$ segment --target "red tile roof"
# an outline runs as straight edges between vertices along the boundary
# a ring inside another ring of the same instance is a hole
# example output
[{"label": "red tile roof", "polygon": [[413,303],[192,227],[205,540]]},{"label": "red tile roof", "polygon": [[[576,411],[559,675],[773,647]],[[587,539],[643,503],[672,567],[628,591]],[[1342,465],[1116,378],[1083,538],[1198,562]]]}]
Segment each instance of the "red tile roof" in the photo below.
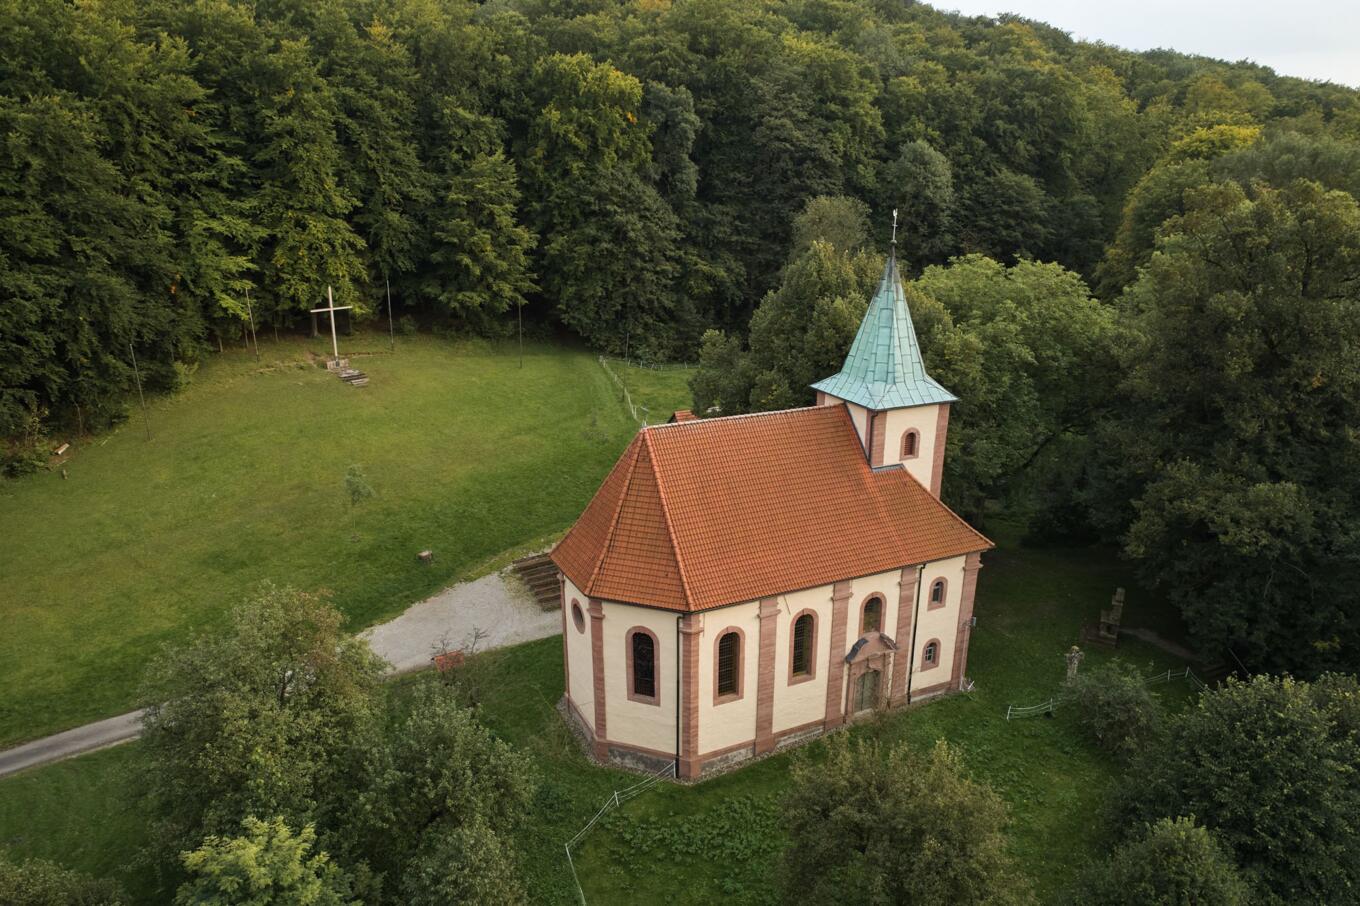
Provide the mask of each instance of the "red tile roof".
[{"label": "red tile roof", "polygon": [[581,592],[591,597],[685,611],[702,610],[987,549],[993,545],[934,497],[903,468],[871,470],[846,407],[838,405],[666,424],[641,429],[576,523],[550,555]]}]

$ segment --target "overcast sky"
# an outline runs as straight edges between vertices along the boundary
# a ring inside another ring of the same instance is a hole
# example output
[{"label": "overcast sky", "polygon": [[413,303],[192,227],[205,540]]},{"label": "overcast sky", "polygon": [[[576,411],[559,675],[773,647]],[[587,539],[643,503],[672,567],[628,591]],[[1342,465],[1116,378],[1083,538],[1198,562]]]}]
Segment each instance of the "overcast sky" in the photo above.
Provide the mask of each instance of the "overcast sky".
[{"label": "overcast sky", "polygon": [[1360,87],[1360,0],[1128,0],[928,0],[932,5],[970,15],[994,16],[1005,11],[1048,23],[1080,39],[1097,40],[1135,50],[1164,48],[1233,61],[1248,60],[1271,67],[1278,73]]}]

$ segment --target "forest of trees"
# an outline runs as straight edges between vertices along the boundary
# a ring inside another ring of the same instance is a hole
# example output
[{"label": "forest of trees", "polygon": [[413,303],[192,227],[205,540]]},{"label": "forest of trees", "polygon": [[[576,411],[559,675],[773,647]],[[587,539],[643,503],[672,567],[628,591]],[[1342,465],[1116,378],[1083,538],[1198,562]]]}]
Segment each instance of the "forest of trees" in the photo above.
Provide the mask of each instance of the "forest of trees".
[{"label": "forest of trees", "polygon": [[1035,510],[1035,538],[1115,541],[1181,609],[1200,643],[1231,649],[1253,669],[1353,669],[1360,658],[1360,469],[1360,208],[1360,92],[1171,52],[1128,53],[1020,19],[968,19],[909,2],[870,0],[642,0],[631,5],[584,0],[102,0],[0,0],[0,438],[12,469],[56,426],[94,432],[124,417],[134,352],[151,389],[175,390],[203,356],[244,331],[247,306],[263,330],[303,330],[328,285],[362,317],[378,312],[389,283],[399,311],[442,331],[493,336],[511,329],[518,308],[532,330],[562,332],[606,353],[702,363],[693,383],[696,407],[729,413],[810,403],[807,383],[837,368],[880,268],[893,208],[902,212],[898,251],[931,373],[962,398],[951,421],[945,499],[980,521],[1000,501]]}]

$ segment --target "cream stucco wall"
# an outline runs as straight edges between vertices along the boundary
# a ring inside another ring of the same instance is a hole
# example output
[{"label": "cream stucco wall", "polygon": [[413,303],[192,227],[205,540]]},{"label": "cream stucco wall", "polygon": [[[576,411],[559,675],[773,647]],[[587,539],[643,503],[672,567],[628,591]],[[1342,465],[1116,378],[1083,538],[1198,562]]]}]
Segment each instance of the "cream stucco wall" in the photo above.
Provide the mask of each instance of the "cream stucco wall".
[{"label": "cream stucco wall", "polygon": [[[922,573],[914,655],[911,638],[897,638],[901,572],[900,568],[851,580],[844,643],[835,653],[831,649],[834,584],[778,595],[774,653],[772,731],[776,734],[818,723],[826,717],[827,684],[833,659],[841,661],[861,636],[863,603],[875,593],[884,599],[882,630],[898,644],[897,658],[913,660],[912,691],[935,687],[951,680],[966,560],[962,556],[927,564]],[[604,601],[603,639],[607,735],[611,742],[666,753],[674,752],[676,727],[676,613]],[[703,755],[751,743],[756,737],[760,647],[760,603],[748,602],[702,613],[698,649],[698,754]],[[569,690],[583,718],[594,728],[591,630],[588,603],[569,580],[564,583]],[[656,635],[659,702],[655,705],[628,700],[626,632],[639,625]],[[714,704],[716,640],[731,627],[743,632],[741,698]],[[794,616],[806,609],[816,613],[815,677],[790,685],[789,667]],[[929,608],[929,589],[938,577],[947,580],[945,607]],[[939,639],[941,657],[934,668],[922,668],[923,650],[931,639]],[[577,631],[570,613],[571,600],[581,601],[586,631]],[[842,670],[840,699],[843,704],[847,671]]]},{"label": "cream stucco wall", "polygon": [[[588,600],[569,579],[565,579],[563,601],[565,620],[567,691],[587,725],[594,731],[594,693],[592,673],[591,622],[589,615]],[[579,632],[572,618],[571,607],[573,600],[580,604],[584,629]]]},{"label": "cream stucco wall", "polygon": [[[755,735],[756,706],[758,683],[759,647],[759,602],[751,602],[717,609],[703,613],[704,629],[699,641],[699,752],[703,754],[753,740]],[[738,628],[745,634],[741,661],[742,677],[742,695],[740,699],[715,705],[714,700],[717,639],[729,628]]]},{"label": "cream stucco wall", "polygon": [[[674,752],[676,737],[676,651],[677,615],[672,612],[611,602],[603,602],[603,624],[607,736],[610,741],[665,752]],[[655,705],[628,699],[627,653],[626,635],[629,630],[640,626],[650,630],[657,638],[656,666],[659,701]]]},{"label": "cream stucco wall", "polygon": [[[903,462],[909,473],[927,488],[931,488],[933,467],[935,456],[936,432],[940,405],[928,405],[887,411],[884,448],[884,464]],[[909,428],[917,430],[920,436],[919,453],[915,458],[906,460],[901,458],[903,436]]]},{"label": "cream stucco wall", "polygon": [[[859,437],[862,448],[865,443],[870,421],[870,413],[868,409],[853,403],[845,402]],[[828,396],[828,401],[832,403],[841,403],[838,398]]]},{"label": "cream stucco wall", "polygon": [[[911,685],[914,690],[930,687],[951,679],[964,576],[965,556],[927,564],[922,576],[919,622],[916,634],[916,648]],[[938,577],[946,580],[946,602],[944,608],[930,610],[928,596],[932,584]],[[940,639],[941,653],[938,666],[924,670],[922,664],[924,647],[932,639]],[[904,652],[909,644],[908,639],[901,646]]]},{"label": "cream stucco wall", "polygon": [[[780,596],[775,655],[773,725],[774,733],[824,719],[831,633],[832,597],[833,586],[827,585]],[[807,608],[815,613],[814,677],[789,686],[789,669],[791,654],[793,617]]]}]

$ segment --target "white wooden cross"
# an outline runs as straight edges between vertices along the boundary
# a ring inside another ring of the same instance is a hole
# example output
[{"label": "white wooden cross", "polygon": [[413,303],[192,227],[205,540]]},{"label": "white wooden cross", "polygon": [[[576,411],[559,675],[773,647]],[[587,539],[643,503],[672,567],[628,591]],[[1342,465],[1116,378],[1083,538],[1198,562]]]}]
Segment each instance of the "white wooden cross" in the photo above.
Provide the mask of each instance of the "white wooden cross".
[{"label": "white wooden cross", "polygon": [[332,287],[328,285],[327,293],[328,297],[328,307],[315,309],[311,310],[311,313],[330,312],[330,322],[333,344],[333,353],[335,359],[339,360],[338,349],[338,343],[336,327],[335,312],[341,310],[351,309],[353,306],[342,306],[338,307],[334,306],[333,302]]}]

